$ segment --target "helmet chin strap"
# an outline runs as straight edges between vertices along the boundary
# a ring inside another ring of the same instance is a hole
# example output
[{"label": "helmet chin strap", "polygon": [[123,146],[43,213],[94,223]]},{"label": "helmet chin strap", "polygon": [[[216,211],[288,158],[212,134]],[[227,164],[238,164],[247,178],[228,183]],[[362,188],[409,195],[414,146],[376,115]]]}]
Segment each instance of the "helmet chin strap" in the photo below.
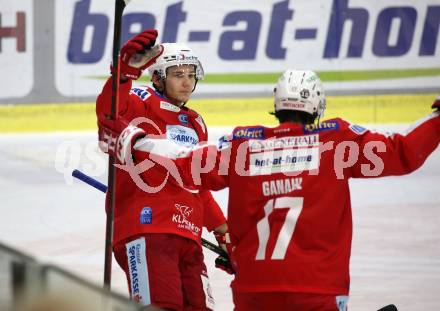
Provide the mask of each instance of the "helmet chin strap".
[{"label": "helmet chin strap", "polygon": [[198,82],[198,80],[196,77],[194,86],[192,92],[192,94],[195,90]]}]

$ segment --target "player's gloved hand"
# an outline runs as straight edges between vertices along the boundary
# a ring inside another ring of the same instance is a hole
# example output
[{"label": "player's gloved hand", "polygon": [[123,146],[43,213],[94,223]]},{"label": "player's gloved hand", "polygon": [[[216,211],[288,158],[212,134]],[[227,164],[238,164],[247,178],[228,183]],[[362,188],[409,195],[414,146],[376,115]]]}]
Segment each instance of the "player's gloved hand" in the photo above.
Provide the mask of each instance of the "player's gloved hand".
[{"label": "player's gloved hand", "polygon": [[220,256],[216,258],[215,262],[215,266],[220,269],[223,270],[229,274],[235,274],[235,272],[232,265],[228,253],[229,255],[232,251],[232,246],[228,232],[223,233],[214,231],[214,235],[219,245],[225,252],[225,254]]},{"label": "player's gloved hand", "polygon": [[227,232],[223,233],[214,231],[214,235],[220,247],[224,250],[229,254],[231,253],[231,242],[229,236],[229,232]]},{"label": "player's gloved hand", "polygon": [[150,66],[163,52],[163,47],[160,45],[154,46],[158,34],[156,29],[148,29],[126,42],[120,52],[120,71],[121,75],[129,79],[138,79],[141,75],[143,70]]},{"label": "player's gloved hand", "polygon": [[230,261],[229,258],[222,256],[218,256],[215,260],[215,267],[220,269],[228,273],[229,274],[235,274],[235,270],[234,270]]},{"label": "player's gloved hand", "polygon": [[440,94],[434,101],[432,105],[432,108],[438,110],[436,111],[440,111]]},{"label": "player's gloved hand", "polygon": [[108,119],[103,120],[99,119],[98,122],[98,126],[99,146],[102,151],[112,156],[115,156],[120,163],[124,164],[131,153],[132,147],[137,139],[146,135],[143,129],[129,124],[124,118],[120,117],[116,121]]}]

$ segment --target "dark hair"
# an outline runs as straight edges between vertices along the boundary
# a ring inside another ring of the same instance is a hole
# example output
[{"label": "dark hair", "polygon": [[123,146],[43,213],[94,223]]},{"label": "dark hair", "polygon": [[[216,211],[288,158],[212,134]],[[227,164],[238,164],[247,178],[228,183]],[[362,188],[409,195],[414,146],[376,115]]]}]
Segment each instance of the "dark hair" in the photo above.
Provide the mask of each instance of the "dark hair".
[{"label": "dark hair", "polygon": [[316,115],[312,115],[308,113],[303,111],[291,110],[278,110],[280,111],[271,112],[271,114],[275,116],[278,120],[280,123],[291,122],[305,124],[313,124],[316,118]]}]

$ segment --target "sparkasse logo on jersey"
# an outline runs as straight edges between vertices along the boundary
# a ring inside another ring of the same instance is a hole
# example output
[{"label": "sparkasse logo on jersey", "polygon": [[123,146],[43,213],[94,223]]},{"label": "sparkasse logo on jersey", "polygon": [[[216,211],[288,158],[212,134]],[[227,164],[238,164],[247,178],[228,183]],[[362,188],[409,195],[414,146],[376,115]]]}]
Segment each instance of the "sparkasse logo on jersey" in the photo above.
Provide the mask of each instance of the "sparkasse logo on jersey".
[{"label": "sparkasse logo on jersey", "polygon": [[179,125],[167,125],[166,128],[166,135],[168,139],[173,141],[180,145],[187,146],[185,147],[190,147],[196,145],[199,141],[197,134],[194,129],[186,127]]},{"label": "sparkasse logo on jersey", "polygon": [[129,253],[130,273],[131,278],[132,294],[133,300],[139,302],[141,299],[139,289],[139,283],[138,274],[136,252],[136,245],[134,245],[129,248],[128,253]]}]

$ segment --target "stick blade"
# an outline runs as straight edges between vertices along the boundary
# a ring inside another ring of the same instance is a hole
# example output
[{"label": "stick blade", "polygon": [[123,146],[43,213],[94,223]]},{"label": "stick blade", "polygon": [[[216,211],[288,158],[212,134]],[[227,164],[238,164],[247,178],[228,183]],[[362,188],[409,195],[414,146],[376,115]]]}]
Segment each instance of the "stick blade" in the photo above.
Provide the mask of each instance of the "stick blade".
[{"label": "stick blade", "polygon": [[378,310],[376,311],[398,311],[397,307],[393,304],[391,304],[386,306],[385,306]]}]

